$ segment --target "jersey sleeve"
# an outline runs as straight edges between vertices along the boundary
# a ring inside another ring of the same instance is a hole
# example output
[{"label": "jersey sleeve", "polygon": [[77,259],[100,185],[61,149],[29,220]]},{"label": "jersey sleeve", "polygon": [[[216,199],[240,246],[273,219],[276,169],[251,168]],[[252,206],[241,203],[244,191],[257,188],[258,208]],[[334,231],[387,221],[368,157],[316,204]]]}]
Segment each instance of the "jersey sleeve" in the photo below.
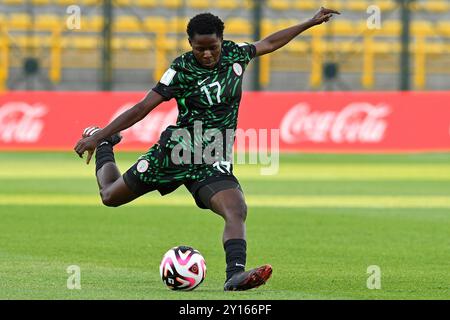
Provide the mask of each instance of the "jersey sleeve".
[{"label": "jersey sleeve", "polygon": [[243,43],[238,43],[237,45],[241,60],[243,60],[247,65],[256,55],[256,49],[255,45],[245,42]]},{"label": "jersey sleeve", "polygon": [[180,95],[182,90],[182,86],[181,82],[182,78],[180,69],[173,64],[163,75],[157,84],[151,89],[161,95],[166,101],[171,99],[176,98]]}]

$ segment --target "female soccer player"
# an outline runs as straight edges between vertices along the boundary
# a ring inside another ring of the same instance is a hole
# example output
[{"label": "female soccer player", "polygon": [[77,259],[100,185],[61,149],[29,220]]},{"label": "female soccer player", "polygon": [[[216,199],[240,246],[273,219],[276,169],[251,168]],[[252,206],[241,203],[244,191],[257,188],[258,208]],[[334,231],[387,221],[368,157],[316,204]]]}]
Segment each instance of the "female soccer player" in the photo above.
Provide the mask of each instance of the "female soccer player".
[{"label": "female soccer player", "polygon": [[[249,62],[255,57],[270,53],[282,47],[305,30],[328,21],[336,11],[322,7],[310,20],[272,34],[253,44],[238,44],[223,39],[224,24],[218,17],[208,13],[199,14],[190,20],[187,27],[188,40],[193,50],[176,58],[156,86],[137,104],[119,116],[104,128],[94,127],[86,128],[74,149],[81,158],[87,150],[87,164],[96,149],[96,175],[103,205],[115,207],[125,204],[148,192],[157,190],[164,196],[184,184],[200,208],[212,210],[224,219],[223,245],[226,257],[226,279],[223,290],[248,290],[266,283],[273,270],[269,264],[245,272],[246,256],[246,229],[245,224],[247,209],[242,190],[232,171],[230,152],[235,138],[227,139],[227,133],[236,129],[239,104],[241,99],[243,73]],[[168,127],[161,135],[160,140],[127,171],[122,176],[115,163],[113,146],[121,141],[120,131],[127,129],[142,119],[161,103],[176,98],[179,113],[176,125]],[[212,160],[207,161],[205,154],[188,154],[199,147],[203,150],[213,150]],[[208,131],[214,133],[215,140],[208,139]],[[215,148],[207,149],[214,143]]]}]

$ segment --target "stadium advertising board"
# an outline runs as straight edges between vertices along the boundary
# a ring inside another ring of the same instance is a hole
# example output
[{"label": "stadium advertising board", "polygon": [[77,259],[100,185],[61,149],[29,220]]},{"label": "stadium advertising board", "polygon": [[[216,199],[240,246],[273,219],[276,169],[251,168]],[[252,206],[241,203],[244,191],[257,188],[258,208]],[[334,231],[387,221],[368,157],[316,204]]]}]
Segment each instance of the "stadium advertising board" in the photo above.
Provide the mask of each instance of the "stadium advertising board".
[{"label": "stadium advertising board", "polygon": [[[391,152],[450,151],[450,92],[414,92],[408,93],[382,92],[366,93],[354,92],[316,93],[246,92],[241,103],[238,128],[244,133],[248,130],[262,131],[279,130],[279,151],[322,152]],[[0,150],[71,150],[85,127],[92,125],[103,126],[143,97],[143,93],[127,92],[102,93],[96,92],[11,92],[0,95]],[[167,126],[176,122],[177,113],[176,102],[172,100],[161,105],[143,120],[124,132],[124,141],[118,146],[118,150],[145,150],[158,140],[159,134]]]}]

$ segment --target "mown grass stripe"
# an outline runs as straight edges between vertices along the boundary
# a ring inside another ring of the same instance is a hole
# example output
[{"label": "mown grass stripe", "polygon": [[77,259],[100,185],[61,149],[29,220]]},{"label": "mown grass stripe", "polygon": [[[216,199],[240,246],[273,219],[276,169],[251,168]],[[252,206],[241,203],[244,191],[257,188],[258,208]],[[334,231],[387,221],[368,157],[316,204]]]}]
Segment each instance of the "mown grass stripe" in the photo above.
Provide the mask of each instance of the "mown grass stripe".
[{"label": "mown grass stripe", "polygon": [[[450,165],[439,164],[429,165],[411,165],[397,164],[391,165],[375,164],[365,165],[349,163],[347,164],[300,164],[281,164],[278,172],[273,175],[261,175],[261,169],[263,166],[252,165],[236,166],[234,173],[239,178],[244,179],[253,178],[251,179],[266,180],[278,179],[287,180],[353,180],[357,181],[362,180],[384,180],[388,181],[401,179],[408,180],[415,180],[420,179],[433,180],[450,181]],[[88,167],[81,165],[60,164],[56,165],[48,164],[42,164],[30,166],[11,164],[0,168],[0,179],[23,179],[38,178],[42,179],[61,178],[65,178],[69,180],[72,178],[94,178],[93,167]],[[121,169],[125,170],[129,167],[121,165]]]},{"label": "mown grass stripe", "polygon": [[[293,208],[316,207],[355,208],[442,208],[450,209],[450,197],[442,196],[348,196],[296,196],[274,195],[270,197],[263,195],[250,195],[246,197],[247,205],[255,207],[284,207]],[[51,205],[90,206],[96,205],[101,206],[101,202],[98,196],[92,195],[42,195],[38,194],[30,195],[20,195],[0,194],[0,205],[4,206],[11,205],[22,205],[26,206]],[[139,198],[127,206],[149,206],[153,205],[164,206],[190,206],[194,205],[193,199],[188,196],[182,196],[173,195],[165,197],[156,197],[150,196]]]}]

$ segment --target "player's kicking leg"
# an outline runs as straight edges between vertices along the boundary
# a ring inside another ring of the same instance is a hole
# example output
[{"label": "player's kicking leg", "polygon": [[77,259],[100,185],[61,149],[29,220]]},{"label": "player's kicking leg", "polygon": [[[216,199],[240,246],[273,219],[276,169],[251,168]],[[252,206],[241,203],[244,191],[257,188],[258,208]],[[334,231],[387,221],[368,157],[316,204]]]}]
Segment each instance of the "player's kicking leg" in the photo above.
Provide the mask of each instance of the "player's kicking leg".
[{"label": "player's kicking leg", "polygon": [[246,245],[245,222],[247,210],[242,191],[237,188],[233,188],[220,191],[211,197],[210,202],[210,208],[224,218],[225,224],[223,239],[227,265],[227,279],[224,286],[224,291],[241,291],[259,287],[267,282],[271,276],[273,268],[269,265],[264,265],[245,272],[246,254]]},{"label": "player's kicking leg", "polygon": [[[100,141],[96,149],[96,175],[100,193],[103,204],[107,206],[116,207],[129,202],[137,198],[138,196],[130,190],[128,186],[125,183],[115,162],[113,147],[121,141],[122,136],[118,133],[108,138]],[[100,129],[97,127],[91,127],[84,130],[83,137],[87,137],[96,133]]]}]

